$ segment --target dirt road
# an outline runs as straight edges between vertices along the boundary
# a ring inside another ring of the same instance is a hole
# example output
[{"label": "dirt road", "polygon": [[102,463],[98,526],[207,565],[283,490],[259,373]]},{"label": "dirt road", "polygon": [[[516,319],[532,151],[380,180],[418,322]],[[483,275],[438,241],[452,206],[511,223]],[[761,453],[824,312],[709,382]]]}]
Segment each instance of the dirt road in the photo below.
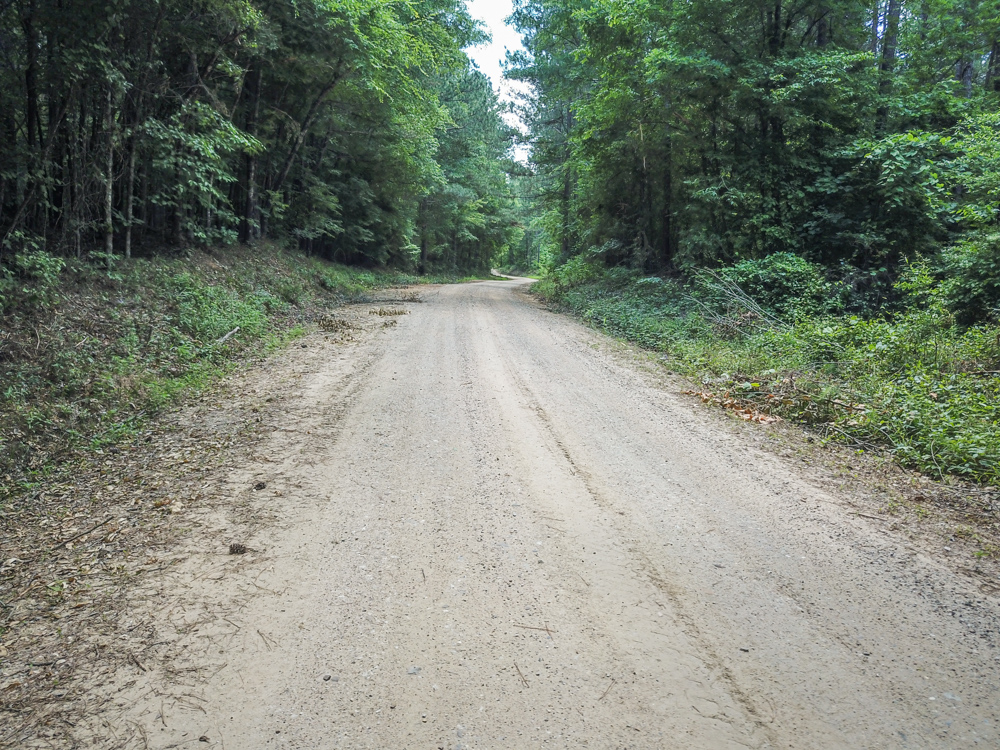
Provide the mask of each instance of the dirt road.
[{"label": "dirt road", "polygon": [[997,602],[954,573],[916,554],[803,479],[787,461],[754,450],[590,330],[530,303],[513,282],[490,282],[425,290],[405,315],[370,319],[387,327],[347,345],[318,341],[251,466],[234,467],[226,477],[234,506],[259,516],[245,557],[227,556],[222,545],[169,571],[135,601],[136,615],[157,614],[163,639],[102,688],[114,699],[89,729],[110,747],[128,734],[134,747],[322,748],[956,748],[1000,746],[1000,659]]}]

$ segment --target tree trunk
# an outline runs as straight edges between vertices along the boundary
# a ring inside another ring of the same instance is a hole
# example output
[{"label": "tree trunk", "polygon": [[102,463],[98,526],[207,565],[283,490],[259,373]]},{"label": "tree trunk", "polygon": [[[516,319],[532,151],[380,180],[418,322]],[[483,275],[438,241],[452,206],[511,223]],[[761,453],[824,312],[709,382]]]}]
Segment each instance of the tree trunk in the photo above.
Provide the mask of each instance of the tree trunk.
[{"label": "tree trunk", "polygon": [[[80,205],[80,193],[82,182],[80,159],[81,137],[79,128],[81,120],[78,120],[76,130],[71,134],[70,159],[70,182],[71,188],[70,193],[69,220],[75,257],[79,259],[82,254],[82,242],[79,217]],[[81,97],[80,110],[84,109],[83,97]]]},{"label": "tree trunk", "polygon": [[[30,182],[9,225],[0,239],[0,259],[2,261],[3,249],[12,234],[19,225],[34,197],[37,181]],[[70,93],[58,116],[55,120],[56,125],[52,131],[48,134],[41,158],[39,163],[45,163],[50,160],[53,148],[56,141],[55,135],[65,116],[70,102],[76,95],[75,87]]]},{"label": "tree trunk", "polygon": [[816,46],[820,48],[826,47],[832,41],[832,32],[830,20],[830,8],[825,4],[821,3],[817,8],[814,23],[816,34]]},{"label": "tree trunk", "polygon": [[882,0],[875,0],[873,8],[872,21],[872,28],[870,49],[872,56],[877,56],[879,50],[880,36],[882,24]]},{"label": "tree trunk", "polygon": [[9,102],[3,101],[0,105],[0,109],[3,113],[2,118],[2,135],[9,147],[0,150],[0,223],[4,222],[8,197],[16,195],[16,189],[10,189],[17,181],[11,176],[16,174],[17,168],[15,153],[12,147],[17,141],[17,127],[12,107],[4,106]]},{"label": "tree trunk", "polygon": [[888,6],[886,12],[885,28],[882,39],[880,68],[879,95],[882,100],[876,114],[876,131],[881,134],[885,131],[888,119],[888,104],[886,100],[892,92],[893,82],[892,78],[894,71],[897,53],[899,23],[902,0],[888,0]]},{"label": "tree trunk", "polygon": [[339,69],[331,81],[323,88],[314,100],[300,126],[299,131],[282,167],[271,189],[276,192],[280,191],[319,111],[327,95],[334,89],[341,79]]},{"label": "tree trunk", "polygon": [[131,258],[132,235],[133,233],[132,229],[134,210],[134,190],[136,166],[136,147],[135,136],[130,139],[129,148],[126,184],[125,211],[125,231],[124,256],[127,260]]},{"label": "tree trunk", "polygon": [[1000,93],[1000,38],[993,42],[991,50],[986,74],[985,87],[987,91],[991,91],[996,93]]},{"label": "tree trunk", "polygon": [[[245,183],[243,192],[245,199],[240,223],[239,240],[243,245],[250,244],[259,228],[256,221],[257,207],[257,156],[253,154],[245,154]],[[246,123],[246,132],[251,136],[256,137],[262,77],[261,61],[253,63],[248,84],[249,102]]]},{"label": "tree trunk", "polygon": [[956,65],[956,78],[961,84],[966,98],[971,98],[973,93],[973,76],[974,70],[972,61],[964,56]]},{"label": "tree trunk", "polygon": [[[38,81],[39,34],[35,25],[36,15],[36,0],[28,0],[22,14],[21,21],[25,42],[26,54],[24,74],[25,94],[25,129],[27,144],[27,177],[26,194],[34,196],[39,182],[43,180],[40,170],[45,166],[42,160],[37,159],[41,138],[40,125]],[[31,229],[35,229],[34,214],[29,204],[22,213],[26,223]]]},{"label": "tree trunk", "polygon": [[573,126],[573,118],[572,107],[571,103],[566,103],[564,116],[566,145],[564,168],[564,180],[562,194],[562,234],[560,263],[564,263],[569,259],[571,250],[570,231],[570,205],[572,193],[571,167],[572,149],[569,142]]},{"label": "tree trunk", "polygon": [[114,250],[113,201],[114,138],[113,133],[114,120],[112,87],[109,82],[106,97],[105,127],[107,142],[105,165],[104,206],[104,240],[106,259],[108,270],[111,270]]},{"label": "tree trunk", "polygon": [[140,189],[139,204],[141,208],[141,216],[139,220],[140,232],[140,241],[144,241],[149,230],[151,221],[150,210],[149,187],[149,164],[147,158],[143,158],[141,163],[139,179]]},{"label": "tree trunk", "polygon": [[428,252],[427,227],[426,224],[426,199],[421,202],[420,208],[421,220],[420,218],[421,236],[420,257],[418,271],[421,276],[427,274]]},{"label": "tree trunk", "polygon": [[672,206],[673,200],[672,160],[673,154],[671,137],[668,133],[666,142],[665,155],[665,164],[663,174],[663,201],[661,209],[661,233],[659,269],[662,274],[672,268],[673,262],[673,211]]},{"label": "tree trunk", "polygon": [[26,135],[29,150],[33,155],[39,138],[38,129],[39,115],[37,78],[38,74],[38,57],[39,35],[35,26],[36,4],[35,0],[28,0],[26,8],[21,20],[25,38],[26,51],[25,82],[26,103],[25,116]]},{"label": "tree trunk", "polygon": [[136,175],[136,163],[138,144],[138,132],[143,118],[143,95],[141,90],[136,100],[132,129],[128,143],[125,206],[125,226],[124,255],[125,259],[131,259],[131,255],[133,232],[135,183]]},{"label": "tree trunk", "polygon": [[781,0],[775,0],[773,10],[768,10],[768,19],[769,23],[768,36],[768,48],[772,57],[776,57],[780,53],[782,45],[782,5]]},{"label": "tree trunk", "polygon": [[559,262],[564,262],[570,258],[570,251],[569,222],[571,189],[570,168],[567,160],[565,168],[564,182],[562,196],[562,243],[561,248],[562,256]]}]

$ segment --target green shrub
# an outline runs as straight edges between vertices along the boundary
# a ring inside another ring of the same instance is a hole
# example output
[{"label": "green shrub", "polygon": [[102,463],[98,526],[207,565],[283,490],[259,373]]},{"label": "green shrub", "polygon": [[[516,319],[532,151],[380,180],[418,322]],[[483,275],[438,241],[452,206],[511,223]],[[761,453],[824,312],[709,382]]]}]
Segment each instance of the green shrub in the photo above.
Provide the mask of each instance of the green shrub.
[{"label": "green shrub", "polygon": [[941,285],[942,295],[949,308],[954,311],[959,322],[969,324],[996,319],[1000,311],[1000,233],[989,233],[976,236],[946,250],[942,255],[942,269],[944,280]]},{"label": "green shrub", "polygon": [[0,266],[0,312],[20,301],[29,305],[43,305],[52,301],[66,263],[63,258],[57,257],[39,249],[29,249],[14,255],[10,268]]},{"label": "green shrub", "polygon": [[554,279],[559,286],[565,288],[573,288],[589,282],[597,281],[604,275],[604,271],[600,265],[582,256],[577,256],[553,271]]},{"label": "green shrub", "polygon": [[244,298],[234,291],[220,286],[205,286],[186,272],[175,276],[173,280],[177,301],[176,324],[179,330],[191,336],[204,346],[239,326],[244,337],[257,337],[263,333],[267,325],[269,308],[274,305],[275,297],[267,292],[257,292]]},{"label": "green shrub", "polygon": [[805,317],[835,312],[841,305],[837,289],[825,279],[824,271],[822,267],[792,253],[776,253],[759,260],[745,260],[719,271],[720,276],[736,284],[768,312],[790,321]]}]

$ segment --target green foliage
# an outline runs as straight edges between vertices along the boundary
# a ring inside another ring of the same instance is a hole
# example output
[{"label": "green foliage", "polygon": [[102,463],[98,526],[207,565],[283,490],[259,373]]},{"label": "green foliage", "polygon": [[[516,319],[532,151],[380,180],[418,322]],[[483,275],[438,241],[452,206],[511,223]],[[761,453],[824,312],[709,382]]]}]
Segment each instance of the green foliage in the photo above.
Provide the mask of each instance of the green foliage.
[{"label": "green foliage", "polygon": [[967,324],[991,319],[996,320],[1000,314],[1000,232],[983,232],[970,237],[943,252],[940,262],[944,279],[941,286],[941,295],[961,322]]},{"label": "green foliage", "polygon": [[[228,243],[236,239],[236,217],[228,202],[226,190],[236,179],[229,156],[235,154],[256,154],[261,152],[263,145],[237,128],[217,111],[200,102],[185,102],[180,111],[174,114],[165,122],[152,118],[146,121],[142,133],[149,147],[153,168],[159,173],[157,183],[164,186],[150,197],[151,204],[180,212],[184,218],[182,228],[186,235],[201,245],[223,242]],[[205,213],[214,209],[215,217],[212,222],[203,221]]]},{"label": "green foliage", "polygon": [[573,288],[589,282],[597,281],[603,274],[601,267],[593,260],[589,259],[585,256],[578,256],[571,259],[561,266],[553,270],[551,276],[551,281],[559,287],[568,288]]},{"label": "green foliage", "polygon": [[852,183],[864,190],[868,197],[879,210],[877,220],[869,220],[861,227],[867,246],[876,248],[877,257],[883,262],[900,258],[911,251],[935,250],[937,240],[941,238],[955,206],[953,192],[954,182],[945,175],[952,152],[952,139],[937,133],[907,132],[891,135],[876,141],[861,141],[852,145],[853,152],[861,158],[852,176]]},{"label": "green foliage", "polygon": [[[174,277],[171,281],[176,301],[176,314],[172,316],[175,325],[180,332],[191,338],[191,344],[204,348],[230,331],[239,328],[241,334],[251,338],[258,338],[263,334],[269,319],[269,313],[280,310],[282,306],[274,295],[267,291],[258,291],[245,296],[224,287],[205,284],[188,273],[182,273]],[[281,294],[281,287],[275,290]]]},{"label": "green foliage", "polygon": [[9,269],[0,265],[0,313],[19,303],[28,305],[47,304],[51,302],[65,265],[65,260],[51,255],[43,250],[34,249],[21,252],[15,255]]},{"label": "green foliage", "polygon": [[[697,275],[698,270],[790,253],[823,266],[822,277],[838,279],[846,307],[872,315],[893,302],[893,283],[907,259],[919,253],[932,257],[970,233],[995,231],[1000,203],[1000,56],[995,7],[947,0],[904,10],[902,3],[876,7],[853,0],[776,5],[763,14],[760,4],[743,0],[672,4],[615,0],[520,0],[513,15],[528,52],[510,58],[510,75],[533,84],[535,96],[523,109],[533,142],[531,191],[541,246],[561,264],[598,246],[607,267],[627,266],[646,273]],[[823,310],[815,305],[783,311],[786,316]],[[770,293],[764,284],[754,291],[767,307]]]},{"label": "green foliage", "polygon": [[513,132],[502,118],[502,109],[489,81],[481,72],[469,70],[443,76],[439,83],[441,102],[450,120],[449,126],[441,136],[437,155],[440,171],[430,182],[426,193],[420,203],[417,220],[419,239],[415,240],[419,254],[418,266],[423,273],[433,269],[455,273],[462,269],[482,273],[488,272],[495,258],[502,258],[516,237],[512,192],[507,173],[509,154]]},{"label": "green foliage", "polygon": [[962,199],[955,208],[958,219],[974,227],[988,228],[995,225],[1000,217],[1000,112],[995,111],[974,112],[960,122],[956,129],[955,140],[956,155],[951,165],[955,183],[961,185]]},{"label": "green foliage", "polygon": [[833,284],[826,280],[823,267],[790,253],[776,253],[759,260],[745,260],[719,271],[722,277],[733,282],[765,309],[780,318],[792,321],[811,316],[836,312],[839,306],[838,291]]},{"label": "green foliage", "polygon": [[106,7],[78,0],[34,0],[0,5],[0,29],[5,64],[0,69],[0,274],[7,277],[14,257],[43,248],[55,256],[90,257],[113,270],[116,256],[164,254],[181,249],[289,238],[308,253],[355,265],[440,268],[482,272],[515,234],[506,172],[512,135],[490,84],[462,50],[486,38],[461,0],[410,0],[406,2],[303,0],[163,0],[157,3],[117,0]]}]

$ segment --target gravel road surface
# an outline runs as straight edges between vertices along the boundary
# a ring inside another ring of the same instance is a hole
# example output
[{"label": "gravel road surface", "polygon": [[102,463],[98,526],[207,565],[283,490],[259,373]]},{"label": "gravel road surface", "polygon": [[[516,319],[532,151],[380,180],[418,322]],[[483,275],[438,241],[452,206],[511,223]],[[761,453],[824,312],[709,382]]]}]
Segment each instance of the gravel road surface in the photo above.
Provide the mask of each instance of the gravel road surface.
[{"label": "gravel road surface", "polygon": [[749,447],[654,372],[578,322],[542,309],[523,293],[523,280],[448,286],[422,290],[404,315],[366,316],[370,331],[351,344],[318,342],[253,465],[230,467],[232,502],[265,513],[241,558],[215,552],[172,571],[135,603],[175,624],[159,658],[113,689],[119,713],[109,732],[138,727],[141,747],[324,748],[1000,748],[1000,659],[997,602],[962,577],[907,547],[803,477],[791,462]]}]

